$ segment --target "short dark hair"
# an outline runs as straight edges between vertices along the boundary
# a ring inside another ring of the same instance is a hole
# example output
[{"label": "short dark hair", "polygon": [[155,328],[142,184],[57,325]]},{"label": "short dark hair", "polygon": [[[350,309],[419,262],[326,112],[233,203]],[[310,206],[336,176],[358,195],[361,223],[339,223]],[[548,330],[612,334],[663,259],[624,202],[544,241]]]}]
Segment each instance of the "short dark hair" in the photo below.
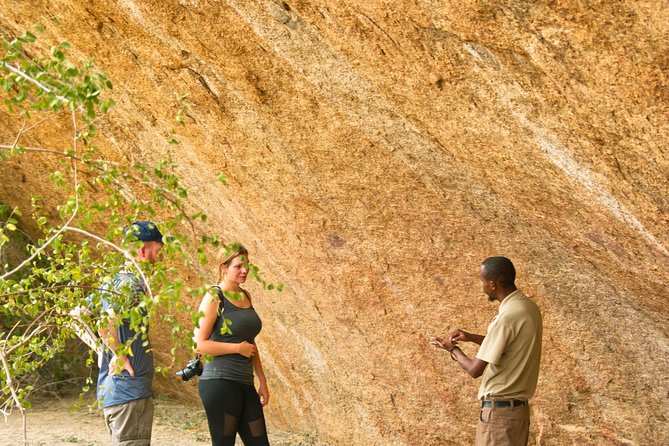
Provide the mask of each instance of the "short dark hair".
[{"label": "short dark hair", "polygon": [[491,257],[484,260],[482,264],[483,268],[483,275],[485,279],[494,280],[504,287],[510,287],[514,286],[516,273],[513,263],[507,257],[496,256],[498,257]]}]

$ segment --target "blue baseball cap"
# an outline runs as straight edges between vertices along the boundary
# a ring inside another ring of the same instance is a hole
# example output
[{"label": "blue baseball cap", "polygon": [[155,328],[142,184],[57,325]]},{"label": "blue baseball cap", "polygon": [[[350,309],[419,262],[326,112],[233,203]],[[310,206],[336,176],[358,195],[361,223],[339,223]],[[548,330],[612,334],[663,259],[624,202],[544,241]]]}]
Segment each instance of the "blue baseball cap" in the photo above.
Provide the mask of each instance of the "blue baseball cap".
[{"label": "blue baseball cap", "polygon": [[138,221],[135,222],[125,230],[124,236],[124,240],[137,240],[145,242],[155,241],[158,242],[163,243],[163,235],[160,231],[155,223],[148,221]]}]

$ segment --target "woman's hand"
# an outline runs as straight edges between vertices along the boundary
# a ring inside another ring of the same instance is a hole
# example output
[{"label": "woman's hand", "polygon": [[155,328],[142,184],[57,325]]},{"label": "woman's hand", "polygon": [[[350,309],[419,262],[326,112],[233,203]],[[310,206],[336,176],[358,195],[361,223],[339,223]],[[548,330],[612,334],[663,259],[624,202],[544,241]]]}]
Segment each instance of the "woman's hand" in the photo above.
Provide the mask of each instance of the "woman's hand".
[{"label": "woman's hand", "polygon": [[266,406],[268,403],[270,395],[269,394],[268,388],[266,382],[261,382],[257,391],[260,398],[260,399],[262,406]]},{"label": "woman's hand", "polygon": [[242,341],[238,346],[238,352],[239,354],[248,358],[252,358],[256,352],[256,348],[254,344],[251,344],[246,341]]}]

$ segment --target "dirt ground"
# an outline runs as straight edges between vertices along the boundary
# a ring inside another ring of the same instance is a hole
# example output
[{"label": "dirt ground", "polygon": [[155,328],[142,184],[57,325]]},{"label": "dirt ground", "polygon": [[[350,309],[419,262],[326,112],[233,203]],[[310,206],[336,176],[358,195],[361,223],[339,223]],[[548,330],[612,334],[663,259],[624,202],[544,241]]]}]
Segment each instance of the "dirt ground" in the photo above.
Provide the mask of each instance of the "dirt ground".
[{"label": "dirt ground", "polygon": [[[111,442],[99,410],[89,408],[87,404],[77,404],[77,396],[62,398],[42,399],[33,403],[33,407],[27,411],[27,434],[29,446],[94,446],[107,445]],[[159,398],[155,400],[156,408],[153,427],[152,444],[156,446],[168,445],[175,446],[209,445],[210,441],[205,415],[201,409]],[[5,421],[0,418],[0,445],[23,445],[23,422],[20,413],[15,412]],[[270,431],[270,443],[274,446],[327,446],[307,434],[300,434]],[[242,446],[242,442],[238,437],[236,445]]]}]

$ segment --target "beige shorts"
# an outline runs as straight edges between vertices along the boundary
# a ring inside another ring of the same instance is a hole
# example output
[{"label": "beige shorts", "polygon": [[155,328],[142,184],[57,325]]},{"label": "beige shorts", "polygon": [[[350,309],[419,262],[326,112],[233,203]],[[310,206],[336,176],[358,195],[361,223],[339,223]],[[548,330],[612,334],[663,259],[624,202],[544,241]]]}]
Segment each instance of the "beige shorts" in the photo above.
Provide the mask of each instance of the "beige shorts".
[{"label": "beige shorts", "polygon": [[103,411],[105,422],[111,435],[111,446],[149,446],[151,441],[151,437],[154,409],[152,397],[132,401],[127,403],[104,408]]}]

